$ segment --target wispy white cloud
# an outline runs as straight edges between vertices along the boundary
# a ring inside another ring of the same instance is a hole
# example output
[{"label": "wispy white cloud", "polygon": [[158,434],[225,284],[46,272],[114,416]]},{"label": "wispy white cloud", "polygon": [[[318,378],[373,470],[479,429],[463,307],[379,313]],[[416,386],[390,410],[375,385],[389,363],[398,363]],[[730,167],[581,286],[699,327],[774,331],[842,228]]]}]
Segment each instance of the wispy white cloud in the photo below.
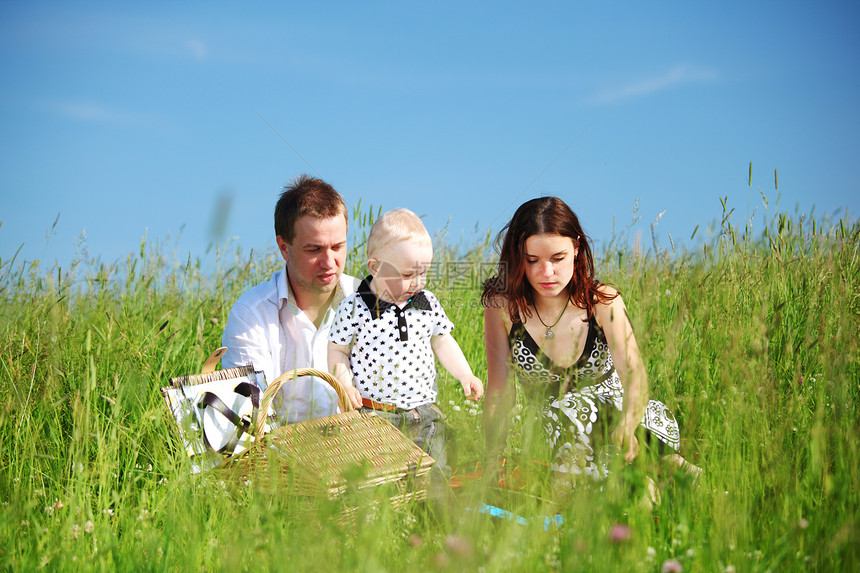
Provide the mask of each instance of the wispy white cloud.
[{"label": "wispy white cloud", "polygon": [[133,6],[95,7],[87,9],[72,6],[66,7],[58,6],[51,10],[37,9],[22,10],[21,15],[10,23],[0,18],[0,31],[4,40],[17,47],[42,50],[61,50],[65,54],[79,54],[84,58],[107,53],[118,57],[135,56],[151,57],[163,60],[205,62],[213,56],[212,46],[224,35],[218,28],[204,27],[198,21],[189,19],[180,9],[176,12],[137,8]]},{"label": "wispy white cloud", "polygon": [[206,45],[200,40],[196,38],[192,38],[187,41],[187,46],[191,54],[196,60],[201,61],[205,61],[208,56],[208,50]]},{"label": "wispy white cloud", "polygon": [[593,104],[613,104],[647,96],[677,88],[685,85],[711,83],[718,79],[718,74],[710,69],[684,64],[680,64],[664,72],[619,87],[601,90],[586,100]]},{"label": "wispy white cloud", "polygon": [[128,126],[152,124],[157,120],[152,116],[144,114],[137,114],[112,108],[96,102],[86,101],[50,101],[45,104],[46,108],[52,112],[66,119],[88,123],[98,123],[119,126]]}]

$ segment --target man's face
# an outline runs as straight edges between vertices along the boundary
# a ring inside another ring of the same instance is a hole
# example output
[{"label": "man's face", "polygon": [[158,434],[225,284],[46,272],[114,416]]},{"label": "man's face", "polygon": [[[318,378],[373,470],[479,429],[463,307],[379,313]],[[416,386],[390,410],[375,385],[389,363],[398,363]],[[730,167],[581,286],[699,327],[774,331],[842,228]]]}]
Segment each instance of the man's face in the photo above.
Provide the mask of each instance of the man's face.
[{"label": "man's face", "polygon": [[279,235],[276,239],[279,249],[287,265],[290,283],[294,290],[301,290],[305,294],[318,295],[331,293],[336,287],[344,269],[347,249],[347,223],[345,217],[340,215],[322,219],[309,216],[302,217],[297,220],[294,227],[295,234],[292,243],[288,243]]}]

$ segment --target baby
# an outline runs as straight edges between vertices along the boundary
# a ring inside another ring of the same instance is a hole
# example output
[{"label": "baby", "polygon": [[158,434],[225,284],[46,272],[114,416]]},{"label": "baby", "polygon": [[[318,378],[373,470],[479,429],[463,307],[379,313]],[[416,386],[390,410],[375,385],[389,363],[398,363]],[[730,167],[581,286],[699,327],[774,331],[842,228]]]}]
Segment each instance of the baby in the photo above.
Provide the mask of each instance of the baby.
[{"label": "baby", "polygon": [[450,333],[454,328],[435,296],[423,289],[433,256],[432,241],[424,225],[414,213],[406,209],[396,209],[381,216],[372,226],[366,248],[369,276],[362,281],[356,293],[344,299],[338,307],[329,335],[328,361],[330,370],[345,388],[354,407],[374,410],[399,428],[436,460],[438,469],[447,476],[449,472],[446,462],[443,415],[435,403],[437,395],[434,355],[446,370],[460,382],[467,397],[475,402],[483,396],[483,384],[473,373],[459,346]]}]

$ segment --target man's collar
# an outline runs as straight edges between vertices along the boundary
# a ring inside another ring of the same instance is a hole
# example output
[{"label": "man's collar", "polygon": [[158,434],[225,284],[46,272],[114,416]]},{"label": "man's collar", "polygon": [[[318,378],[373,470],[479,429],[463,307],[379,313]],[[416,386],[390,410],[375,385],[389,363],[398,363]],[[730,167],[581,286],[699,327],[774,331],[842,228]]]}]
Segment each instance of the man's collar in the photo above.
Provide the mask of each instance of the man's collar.
[{"label": "man's collar", "polygon": [[285,306],[291,314],[296,315],[300,313],[301,309],[297,306],[294,294],[293,294],[290,286],[286,264],[285,263],[280,272],[280,280],[277,281],[277,298],[276,303],[279,308],[283,308]]},{"label": "man's collar", "polygon": [[413,295],[406,303],[402,309],[395,304],[378,298],[372,291],[370,287],[372,276],[368,275],[360,284],[357,290],[358,295],[361,297],[367,307],[370,311],[373,318],[377,319],[390,308],[394,307],[395,311],[398,315],[409,308],[414,308],[420,310],[430,310],[431,306],[423,290]]}]

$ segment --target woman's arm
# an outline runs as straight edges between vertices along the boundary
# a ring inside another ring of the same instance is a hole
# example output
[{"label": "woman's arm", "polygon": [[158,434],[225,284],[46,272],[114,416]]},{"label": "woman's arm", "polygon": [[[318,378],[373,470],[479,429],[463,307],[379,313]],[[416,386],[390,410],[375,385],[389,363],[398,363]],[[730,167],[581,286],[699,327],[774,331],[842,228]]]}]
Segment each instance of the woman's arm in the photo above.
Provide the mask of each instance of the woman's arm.
[{"label": "woman's arm", "polygon": [[[625,304],[620,295],[608,303],[600,303],[595,306],[595,317],[605,334],[614,365],[621,381],[624,392],[621,421],[612,434],[612,441],[623,449],[626,461],[630,462],[638,455],[639,446],[634,434],[644,415],[648,400],[648,386],[646,369],[631,325]],[[604,291],[610,294],[615,293],[614,288],[603,286]]]},{"label": "woman's arm", "polygon": [[515,402],[515,385],[512,379],[513,373],[510,367],[511,359],[511,351],[508,339],[509,323],[505,310],[500,307],[487,306],[484,311],[485,319],[485,341],[487,360],[487,385],[484,412],[484,431],[486,445],[492,459],[504,446],[508,432],[511,410]]}]

